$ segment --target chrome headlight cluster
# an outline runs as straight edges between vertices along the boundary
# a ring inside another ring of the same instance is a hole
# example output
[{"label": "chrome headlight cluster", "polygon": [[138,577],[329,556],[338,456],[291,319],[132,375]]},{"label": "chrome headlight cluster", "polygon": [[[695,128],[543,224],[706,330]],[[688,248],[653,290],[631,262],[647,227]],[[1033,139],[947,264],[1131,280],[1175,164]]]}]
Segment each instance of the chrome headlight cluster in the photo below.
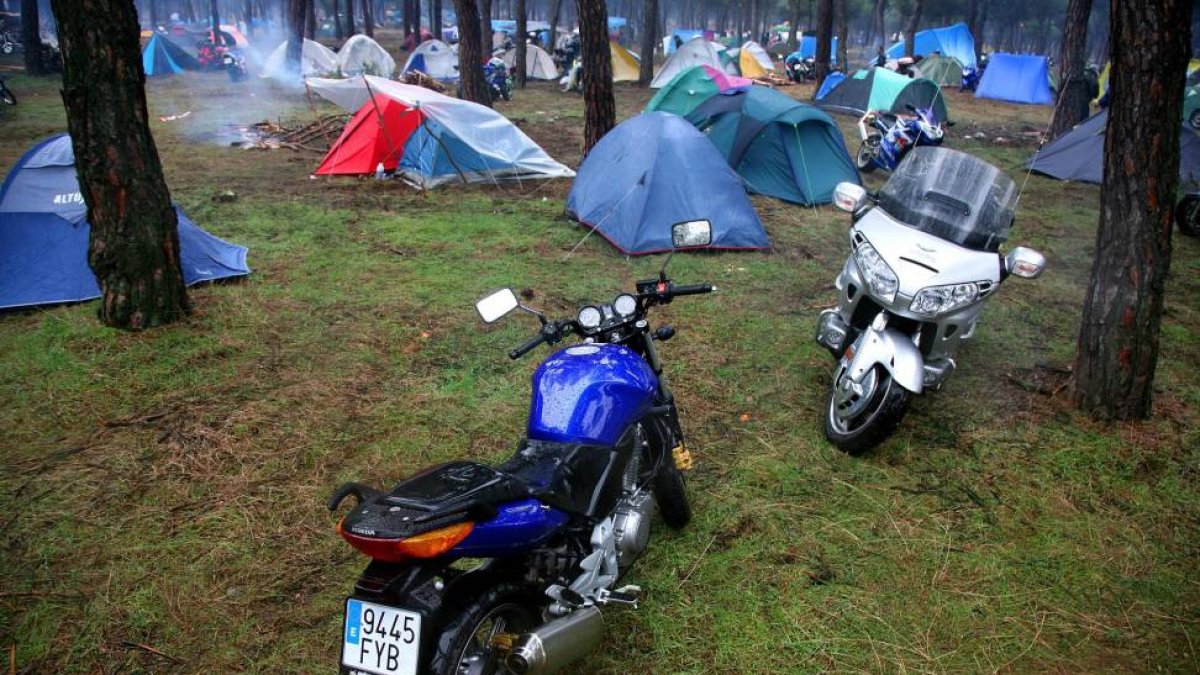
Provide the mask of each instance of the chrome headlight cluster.
[{"label": "chrome headlight cluster", "polygon": [[889,303],[894,301],[898,286],[898,279],[894,272],[882,258],[870,243],[863,241],[854,251],[855,260],[868,286],[873,294]]},{"label": "chrome headlight cluster", "polygon": [[980,294],[980,289],[978,283],[969,283],[927,287],[921,290],[915,295],[909,309],[915,313],[930,317],[949,312],[970,304],[977,300]]},{"label": "chrome headlight cluster", "polygon": [[634,296],[627,294],[621,294],[616,297],[613,302],[613,308],[617,315],[626,318],[634,315],[637,309],[637,301]]},{"label": "chrome headlight cluster", "polygon": [[586,329],[591,330],[600,326],[603,317],[600,310],[593,306],[586,306],[581,308],[577,317],[577,321],[580,326]]}]

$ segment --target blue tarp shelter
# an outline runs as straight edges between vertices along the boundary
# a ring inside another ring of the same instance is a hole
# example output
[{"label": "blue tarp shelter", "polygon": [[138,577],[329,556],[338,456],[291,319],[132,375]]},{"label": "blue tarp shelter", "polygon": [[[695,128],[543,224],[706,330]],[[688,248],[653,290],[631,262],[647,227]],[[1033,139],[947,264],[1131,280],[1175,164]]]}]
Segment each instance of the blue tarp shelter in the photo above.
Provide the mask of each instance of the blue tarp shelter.
[{"label": "blue tarp shelter", "polygon": [[977,88],[976,97],[994,99],[1017,103],[1034,104],[1052,104],[1054,99],[1050,89],[1049,83],[1047,59],[1043,56],[996,53],[990,59]]},{"label": "blue tarp shelter", "polygon": [[[1101,111],[1047,144],[1027,161],[1026,166],[1036,172],[1059,179],[1100,184],[1103,180],[1103,151],[1108,111]],[[1200,185],[1200,137],[1185,124],[1181,130],[1180,141],[1179,173],[1181,182],[1187,185]]]},{"label": "blue tarp shelter", "polygon": [[[974,38],[965,23],[959,23],[947,27],[930,29],[917,32],[914,41],[914,55],[928,56],[936,52],[956,58],[967,67],[977,67]],[[890,58],[899,58],[905,55],[904,40],[891,45],[886,54]]]},{"label": "blue tarp shelter", "polygon": [[595,230],[626,255],[646,254],[671,250],[671,225],[681,221],[708,219],[712,225],[712,245],[714,249],[768,249],[768,238],[739,178],[709,139],[684,119],[669,113],[651,112],[627,120],[605,135],[584,159],[567,200],[566,211],[581,224]]},{"label": "blue tarp shelter", "polygon": [[666,51],[668,55],[672,54],[676,51],[675,38],[677,37],[685,44],[695,37],[700,36],[705,36],[705,31],[701,29],[674,29],[671,35],[665,39]]},{"label": "blue tarp shelter", "polygon": [[[816,54],[816,36],[802,36],[799,42],[797,50],[788,56],[788,58],[795,56],[801,58],[815,58]],[[838,43],[838,38],[833,36],[831,44],[831,63],[837,63]]]},{"label": "blue tarp shelter", "polygon": [[[87,261],[89,231],[85,206],[77,179],[70,137],[63,134],[42,141],[25,153],[12,168],[0,189],[0,309],[89,300],[100,296],[100,289]],[[176,207],[183,277],[187,285],[250,273],[246,263],[247,248],[223,241],[202,230]]]},{"label": "blue tarp shelter", "polygon": [[187,70],[199,70],[199,64],[197,60],[165,37],[155,33],[149,40],[142,52],[143,70],[148,77],[171,75]]}]

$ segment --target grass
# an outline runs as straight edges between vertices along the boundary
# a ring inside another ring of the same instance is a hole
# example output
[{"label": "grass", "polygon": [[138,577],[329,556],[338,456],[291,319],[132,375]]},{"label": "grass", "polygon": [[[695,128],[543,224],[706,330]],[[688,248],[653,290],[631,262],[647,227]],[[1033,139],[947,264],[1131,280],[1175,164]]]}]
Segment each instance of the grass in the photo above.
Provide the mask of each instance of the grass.
[{"label": "grass", "polygon": [[[134,335],[98,326],[91,303],[0,316],[0,645],[20,672],[328,672],[337,660],[341,602],[363,563],[336,535],[324,499],[344,479],[388,484],[424,465],[453,458],[502,459],[522,436],[533,357],[510,363],[504,352],[534,330],[521,316],[485,328],[471,302],[498,285],[532,290],[534,304],[559,316],[653,274],[662,259],[624,259],[594,236],[564,262],[584,233],[560,216],[569,181],[414,192],[394,183],[308,180],[318,155],[234,150],[216,140],[220,124],[312,117],[304,96],[254,82],[251,97],[216,76],[191,75],[148,85],[152,116],[193,111],[184,121],[151,122],[174,197],[195,221],[223,238],[248,245],[254,274],[244,282],[193,288],[194,315],[182,324]],[[832,281],[847,252],[845,216],[829,207],[810,209],[754,198],[775,247],[770,254],[687,255],[671,262],[676,280],[717,284],[719,295],[678,301],[655,317],[680,329],[663,353],[694,447],[695,522],[679,534],[660,529],[632,579],[648,590],[641,611],[610,611],[606,642],[581,668],[590,672],[1026,671],[1193,670],[1197,665],[1198,410],[1200,243],[1177,238],[1167,298],[1153,420],[1131,424],[1100,424],[1070,409],[1053,369],[1069,366],[1093,248],[1099,189],[1030,177],[1012,240],[1045,251],[1050,267],[1042,280],[1005,284],[946,390],[920,398],[893,439],[866,458],[847,458],[823,442],[819,421],[832,362],[810,339],[816,312],[833,301]],[[951,91],[952,145],[980,155],[1024,181],[1022,162],[1032,149],[1020,130],[1045,126],[1048,109],[976,102]],[[537,84],[502,109],[559,160],[578,166],[582,102]],[[0,166],[7,167],[40,136],[65,129],[56,81],[6,77],[22,103],[0,113]],[[639,89],[618,87],[620,116],[635,114],[649,96]],[[239,194],[231,204],[212,200],[227,188]],[[853,120],[837,119],[850,139]]]}]

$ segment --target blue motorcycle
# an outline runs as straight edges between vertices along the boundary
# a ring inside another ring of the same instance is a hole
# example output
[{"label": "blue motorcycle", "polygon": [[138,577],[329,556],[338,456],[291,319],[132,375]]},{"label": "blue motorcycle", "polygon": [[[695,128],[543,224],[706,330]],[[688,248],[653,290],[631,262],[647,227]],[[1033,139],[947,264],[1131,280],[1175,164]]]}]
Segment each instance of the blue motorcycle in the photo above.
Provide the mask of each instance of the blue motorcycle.
[{"label": "blue motorcycle", "polygon": [[[861,173],[869,173],[879,168],[890,172],[896,168],[910,149],[919,146],[939,146],[944,140],[943,124],[939,122],[931,109],[925,108],[919,109],[907,104],[910,115],[900,115],[887,111],[869,111],[859,120],[858,125],[862,141],[856,156],[856,166]],[[944,126],[953,126],[950,121]]]},{"label": "blue motorcycle", "polygon": [[[656,344],[672,339],[672,326],[650,327],[647,312],[680,296],[713,292],[711,285],[676,286],[666,275],[666,262],[657,278],[638,282],[635,294],[620,294],[610,302],[583,306],[573,318],[556,320],[521,304],[510,288],[499,291],[476,303],[482,319],[489,324],[517,309],[537,316],[542,326],[536,336],[508,353],[515,360],[543,343],[553,345],[574,334],[583,342],[554,352],[534,372],[527,435],[511,458],[497,467],[461,460],[422,470],[385,493],[355,482],[341,486],[328,503],[331,510],[351,494],[358,502],[337,524],[340,536],[371,559],[346,602],[340,672],[385,675],[551,672],[581,657],[602,640],[602,606],[636,606],[641,589],[633,585],[616,586],[648,544],[655,507],[667,524],[678,529],[690,520],[691,512],[682,472],[690,462],[672,393],[665,383]],[[708,221],[690,221],[671,228],[675,248],[709,245],[712,231]]]},{"label": "blue motorcycle", "polygon": [[493,101],[500,100],[511,101],[512,91],[507,67],[501,58],[493,57],[484,66],[484,76],[490,94]]}]

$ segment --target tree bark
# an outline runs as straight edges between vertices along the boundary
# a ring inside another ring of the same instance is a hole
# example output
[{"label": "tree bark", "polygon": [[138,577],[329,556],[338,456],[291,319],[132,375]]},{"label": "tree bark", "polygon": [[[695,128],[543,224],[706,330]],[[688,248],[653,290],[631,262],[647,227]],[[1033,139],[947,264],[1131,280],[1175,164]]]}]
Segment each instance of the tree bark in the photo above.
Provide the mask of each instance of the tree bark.
[{"label": "tree bark", "polygon": [[152,30],[156,30],[160,24],[159,7],[159,0],[148,0],[148,9]]},{"label": "tree bark", "polygon": [[888,38],[885,27],[885,15],[887,8],[887,0],[876,0],[872,19],[874,28],[878,35],[880,44],[887,48]]},{"label": "tree bark", "polygon": [[210,0],[210,22],[213,33],[214,43],[219,41],[220,22],[219,13],[218,0]]},{"label": "tree bark", "polygon": [[332,19],[335,38],[340,41],[346,37],[343,31],[340,15],[340,0],[332,0]]},{"label": "tree bark", "polygon": [[307,0],[288,0],[287,10],[288,38],[287,46],[285,53],[288,72],[299,76],[301,72],[301,59],[303,47],[304,30],[307,16]]},{"label": "tree bark", "polygon": [[799,26],[801,13],[800,6],[801,0],[789,0],[790,22],[790,29],[787,42],[787,51],[790,54],[798,50],[799,44],[800,27]]},{"label": "tree bark", "polygon": [[177,221],[154,142],[150,133],[139,44],[139,27],[134,4],[126,0],[52,0],[64,62],[62,91],[80,186],[90,226],[88,260],[102,292],[98,318],[107,325],[136,331],[177,321],[188,313],[189,305],[181,269]]},{"label": "tree bark", "polygon": [[374,38],[374,27],[373,12],[370,0],[362,0],[363,18],[363,32],[369,37]]},{"label": "tree bark", "polygon": [[453,0],[458,19],[459,33],[459,51],[461,98],[491,107],[491,100],[483,74],[481,36],[479,32],[468,27],[481,25],[475,0]]},{"label": "tree bark", "polygon": [[443,40],[442,23],[442,0],[432,0],[432,13],[430,30],[436,40]]},{"label": "tree bark", "polygon": [[24,64],[26,73],[35,76],[41,76],[47,74],[41,46],[38,0],[21,0],[21,40],[25,46],[24,53]]},{"label": "tree bark", "polygon": [[1189,54],[1191,0],[1114,0],[1110,6],[1112,65],[1110,80],[1111,99],[1104,145],[1104,179],[1094,261],[1083,310],[1075,360],[1073,400],[1081,409],[1108,418],[1124,420],[1149,417],[1158,355],[1163,298],[1171,254],[1172,210],[1178,179],[1181,96]]},{"label": "tree bark", "polygon": [[977,63],[982,59],[985,41],[986,28],[991,0],[979,0],[981,5],[979,18],[977,26],[977,30],[972,31],[975,43],[975,48]]},{"label": "tree bark", "polygon": [[306,7],[305,24],[305,37],[310,40],[315,40],[316,30],[315,0],[305,0]]},{"label": "tree bark", "polygon": [[905,55],[910,57],[914,56],[915,44],[915,35],[918,30],[925,3],[925,0],[914,0],[914,5],[907,24],[904,45],[905,43]]},{"label": "tree bark", "polygon": [[583,94],[585,106],[585,119],[583,155],[587,154],[590,150],[615,124],[616,115],[612,76],[611,53],[608,45],[607,12],[605,0],[577,0],[582,58],[582,75],[584,82]]},{"label": "tree bark", "polygon": [[848,48],[847,44],[848,26],[848,5],[847,0],[837,0],[838,52],[838,62],[841,68],[848,72],[849,68],[848,61]]},{"label": "tree bark", "polygon": [[[546,47],[551,53],[557,46],[557,30],[559,22],[561,9],[563,0],[553,0],[554,4],[552,13],[549,24],[549,39],[551,44]],[[571,64],[567,64],[568,69]]]},{"label": "tree bark", "polygon": [[833,0],[817,0],[817,15],[815,69],[815,91],[819,91],[826,77],[830,71],[830,65],[832,42]]},{"label": "tree bark", "polygon": [[1058,97],[1055,114],[1048,135],[1051,140],[1070,130],[1089,116],[1091,93],[1083,72],[1086,66],[1086,44],[1088,21],[1090,15],[1092,0],[1069,0],[1068,4],[1059,56],[1060,66]]},{"label": "tree bark", "polygon": [[515,67],[516,71],[514,75],[515,83],[518,88],[524,88],[526,83],[526,64],[527,54],[526,41],[527,25],[526,0],[516,0],[515,15],[516,24]]},{"label": "tree bark", "polygon": [[[491,23],[492,17],[492,0],[480,0],[479,12],[482,53],[484,55],[490,55],[493,48],[493,32]],[[464,23],[460,20],[459,22],[460,30]]]},{"label": "tree bark", "polygon": [[658,0],[643,0],[645,4],[643,15],[643,23],[640,48],[641,54],[641,60],[639,66],[639,86],[648,87],[653,80],[654,72],[654,57],[656,49],[658,30],[657,26],[659,7]]}]

